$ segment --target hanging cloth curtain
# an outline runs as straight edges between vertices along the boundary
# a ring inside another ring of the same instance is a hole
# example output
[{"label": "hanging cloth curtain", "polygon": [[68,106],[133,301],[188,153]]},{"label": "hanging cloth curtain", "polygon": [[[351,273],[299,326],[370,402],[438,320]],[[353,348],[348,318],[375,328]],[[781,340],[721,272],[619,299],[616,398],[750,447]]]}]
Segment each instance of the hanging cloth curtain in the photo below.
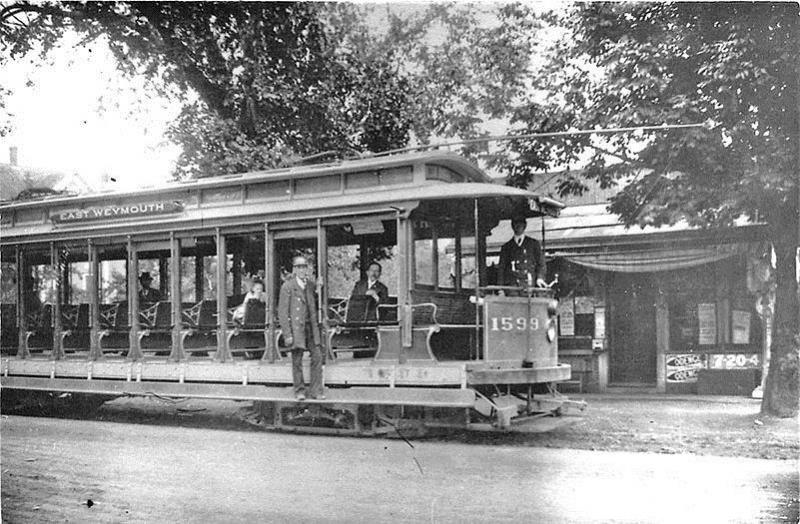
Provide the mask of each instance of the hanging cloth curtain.
[{"label": "hanging cloth curtain", "polygon": [[719,261],[746,252],[748,244],[740,243],[681,248],[662,247],[647,249],[622,251],[618,250],[598,251],[587,253],[554,253],[576,264],[599,270],[631,273],[665,271],[693,267]]}]

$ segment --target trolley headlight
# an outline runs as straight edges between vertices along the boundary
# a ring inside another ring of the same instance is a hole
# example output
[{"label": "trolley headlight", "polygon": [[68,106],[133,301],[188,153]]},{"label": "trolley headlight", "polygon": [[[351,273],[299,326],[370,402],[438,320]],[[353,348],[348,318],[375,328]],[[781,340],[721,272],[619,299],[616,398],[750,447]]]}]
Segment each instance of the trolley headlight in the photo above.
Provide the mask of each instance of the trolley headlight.
[{"label": "trolley headlight", "polygon": [[558,307],[558,301],[556,300],[550,300],[547,307],[547,312],[550,317],[553,317],[557,315]]},{"label": "trolley headlight", "polygon": [[548,320],[548,327],[546,332],[547,340],[552,343],[556,338],[556,327],[555,323],[553,319]]}]

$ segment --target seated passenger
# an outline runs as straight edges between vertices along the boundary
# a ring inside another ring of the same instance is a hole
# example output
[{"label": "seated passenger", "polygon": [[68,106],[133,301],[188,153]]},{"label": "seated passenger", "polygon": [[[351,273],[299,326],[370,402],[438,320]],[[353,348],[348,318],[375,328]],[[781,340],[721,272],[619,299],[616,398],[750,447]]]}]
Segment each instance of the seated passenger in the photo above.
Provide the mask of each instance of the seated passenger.
[{"label": "seated passenger", "polygon": [[40,293],[36,290],[29,290],[26,294],[25,302],[25,306],[28,313],[37,312],[42,309],[43,304],[40,298]]},{"label": "seated passenger", "polygon": [[243,301],[236,309],[233,314],[233,320],[240,323],[244,321],[247,302],[251,300],[258,300],[262,302],[266,302],[266,297],[264,291],[264,283],[260,280],[253,280],[251,284],[250,290],[244,297]]},{"label": "seated passenger", "polygon": [[162,301],[162,295],[160,291],[150,287],[152,283],[153,279],[149,272],[142,272],[139,278],[141,287],[139,291],[139,303],[152,303]]},{"label": "seated passenger", "polygon": [[367,278],[359,281],[355,285],[351,295],[351,301],[354,297],[361,296],[366,296],[370,298],[367,304],[367,308],[364,320],[369,321],[378,321],[377,306],[382,303],[386,303],[388,296],[388,288],[379,281],[383,267],[377,262],[372,262],[368,267],[366,274]]}]

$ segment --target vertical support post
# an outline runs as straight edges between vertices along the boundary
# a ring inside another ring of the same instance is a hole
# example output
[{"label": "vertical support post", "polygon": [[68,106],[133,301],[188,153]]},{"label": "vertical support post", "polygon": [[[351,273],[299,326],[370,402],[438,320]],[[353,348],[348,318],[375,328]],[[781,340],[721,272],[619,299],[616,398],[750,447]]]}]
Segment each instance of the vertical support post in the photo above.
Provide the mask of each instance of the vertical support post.
[{"label": "vertical support post", "polygon": [[[488,284],[485,260],[486,258],[486,234],[478,228],[476,231],[476,260],[480,262],[477,266],[478,271],[477,278],[479,282]],[[479,226],[478,213],[478,204],[476,198],[476,226]]]},{"label": "vertical support post", "polygon": [[53,324],[53,344],[52,359],[59,360],[63,358],[63,353],[61,331],[62,331],[61,314],[61,302],[62,288],[61,274],[59,264],[59,254],[54,242],[50,242],[50,247],[51,267],[56,276],[54,280],[54,290],[55,302],[53,306],[52,320]]},{"label": "vertical support post", "polygon": [[18,346],[17,357],[24,359],[29,357],[26,340],[27,336],[27,315],[28,303],[26,289],[27,278],[26,277],[25,257],[23,252],[18,245],[15,252],[15,258],[17,270],[17,305],[16,312],[18,331]]},{"label": "vertical support post", "polygon": [[655,308],[656,322],[656,375],[657,391],[662,393],[666,392],[666,355],[669,350],[670,341],[669,338],[669,312],[668,303],[664,291],[664,282],[660,277],[657,281],[657,291]]},{"label": "vertical support post", "polygon": [[410,290],[410,275],[412,274],[413,256],[408,252],[413,249],[413,240],[410,236],[411,223],[409,219],[404,219],[398,210],[396,221],[399,268],[398,275],[399,280],[398,291],[398,312],[401,346],[399,350],[399,363],[403,364],[407,361],[406,349],[412,347],[412,327],[413,317]]},{"label": "vertical support post", "polygon": [[475,270],[475,296],[476,300],[475,307],[475,348],[474,359],[478,359],[480,355],[480,286],[485,274],[485,255],[484,251],[485,243],[480,227],[479,212],[479,199],[475,197],[473,210],[474,242]]},{"label": "vertical support post", "polygon": [[410,238],[410,244],[406,247],[407,271],[404,273],[407,287],[407,289],[413,289],[413,284],[417,281],[416,266],[415,233],[413,221],[407,218],[403,221],[408,223],[409,232],[403,231],[401,237],[401,231],[398,227],[397,238],[398,247],[401,242],[406,242],[406,237]]},{"label": "vertical support post", "polygon": [[431,223],[431,273],[433,288],[436,292],[440,289],[439,280],[439,273],[438,269],[439,263],[438,240],[438,233],[436,225],[438,224]]},{"label": "vertical support post", "polygon": [[217,264],[216,278],[217,288],[217,352],[215,357],[217,361],[224,362],[229,359],[229,353],[227,345],[227,292],[226,288],[227,258],[227,254],[225,240],[225,236],[221,233],[219,228],[216,228],[215,234],[216,238],[216,248]]},{"label": "vertical support post", "polygon": [[322,225],[322,220],[318,217],[317,222],[317,274],[316,283],[318,318],[318,325],[322,328],[321,332],[322,344],[324,349],[323,356],[323,363],[332,356],[331,349],[328,344],[328,335],[330,328],[327,312],[328,297],[327,284],[327,238],[326,231]]},{"label": "vertical support post", "polygon": [[63,304],[69,304],[71,296],[71,276],[69,258],[69,248],[67,245],[65,255],[63,261],[63,266],[61,274],[62,290],[63,295],[59,296]]},{"label": "vertical support post", "polygon": [[721,263],[721,271],[716,273],[716,314],[717,336],[717,347],[723,351],[727,351],[731,343],[731,308],[729,275],[733,275],[733,265],[729,260]]},{"label": "vertical support post", "polygon": [[454,287],[456,292],[462,292],[462,275],[463,271],[462,266],[462,248],[461,229],[459,221],[457,220],[454,225]]},{"label": "vertical support post", "polygon": [[163,296],[166,294],[165,292],[168,286],[168,280],[167,257],[160,255],[158,259],[159,263],[159,290]]},{"label": "vertical support post", "polygon": [[90,343],[89,360],[97,360],[101,358],[102,354],[99,341],[100,322],[99,313],[99,260],[98,251],[96,246],[90,238],[87,242],[88,247],[89,269],[88,289],[89,299],[90,327]]},{"label": "vertical support post", "polygon": [[365,275],[368,268],[368,265],[371,261],[371,259],[367,244],[366,239],[362,236],[359,243],[359,280]]},{"label": "vertical support post", "polygon": [[176,238],[174,231],[170,231],[170,298],[172,306],[171,309],[171,322],[172,326],[171,333],[172,347],[169,359],[175,361],[180,361],[184,359],[184,355],[180,344],[182,323],[181,269],[181,252],[180,239]]},{"label": "vertical support post", "polygon": [[203,255],[195,255],[195,302],[200,302],[204,297],[204,259]]},{"label": "vertical support post", "polygon": [[238,295],[242,294],[242,285],[241,264],[242,258],[240,249],[233,253],[233,268],[232,266],[233,284],[232,295]]},{"label": "vertical support post", "polygon": [[[546,230],[545,223],[545,215],[541,215],[541,236],[542,234],[541,249],[543,254],[543,258],[545,255],[546,241],[545,234]],[[545,277],[546,279],[546,274]]]},{"label": "vertical support post", "polygon": [[129,337],[129,347],[128,358],[135,361],[141,360],[143,356],[139,346],[139,303],[138,280],[138,254],[137,249],[132,240],[131,236],[127,236],[127,268],[128,279],[127,283],[128,289],[128,315]]},{"label": "vertical support post", "polygon": [[275,303],[277,296],[275,285],[276,281],[275,266],[273,262],[274,254],[274,235],[271,231],[268,223],[264,223],[265,247],[265,277],[264,281],[266,297],[265,310],[265,351],[262,357],[262,361],[274,362],[275,360],[280,358],[275,341]]}]

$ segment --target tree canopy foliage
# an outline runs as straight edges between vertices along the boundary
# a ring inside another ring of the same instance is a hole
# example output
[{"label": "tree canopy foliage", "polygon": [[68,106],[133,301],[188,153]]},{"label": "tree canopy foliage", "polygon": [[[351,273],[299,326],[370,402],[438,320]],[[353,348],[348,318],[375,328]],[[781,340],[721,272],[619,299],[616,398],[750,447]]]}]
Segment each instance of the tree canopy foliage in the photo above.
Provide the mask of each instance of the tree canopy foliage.
[{"label": "tree canopy foliage", "polygon": [[[432,136],[475,135],[484,117],[502,117],[508,104],[522,91],[536,28],[524,7],[501,6],[494,15],[500,23],[481,24],[481,11],[473,6],[432,6],[403,13],[389,10],[383,17],[379,7],[316,3],[140,2],[60,2],[40,5],[19,1],[0,10],[0,34],[13,59],[40,49],[45,53],[68,31],[75,31],[89,39],[106,37],[122,72],[145,76],[162,89],[176,90],[185,104],[167,136],[182,147],[177,176],[206,176],[271,167],[329,150],[338,154],[374,152],[405,146],[410,140],[425,141]],[[382,21],[386,31],[373,31],[377,19]]]},{"label": "tree canopy foliage", "polygon": [[[772,367],[764,403],[766,411],[796,413],[798,392],[798,305],[794,272],[798,233],[798,163],[800,152],[798,80],[800,74],[797,3],[590,3],[575,5],[552,21],[565,32],[552,51],[537,88],[551,96],[543,101],[534,97],[515,108],[514,119],[525,132],[706,122],[706,127],[632,134],[618,134],[604,140],[586,136],[510,143],[504,162],[513,182],[525,185],[534,169],[568,164],[588,154],[589,159],[582,175],[608,185],[624,178],[626,182],[609,207],[628,224],[670,224],[683,219],[696,226],[731,226],[740,217],[767,224],[778,256],[778,285]],[[582,191],[583,179],[567,172],[559,184],[563,194]]]}]

